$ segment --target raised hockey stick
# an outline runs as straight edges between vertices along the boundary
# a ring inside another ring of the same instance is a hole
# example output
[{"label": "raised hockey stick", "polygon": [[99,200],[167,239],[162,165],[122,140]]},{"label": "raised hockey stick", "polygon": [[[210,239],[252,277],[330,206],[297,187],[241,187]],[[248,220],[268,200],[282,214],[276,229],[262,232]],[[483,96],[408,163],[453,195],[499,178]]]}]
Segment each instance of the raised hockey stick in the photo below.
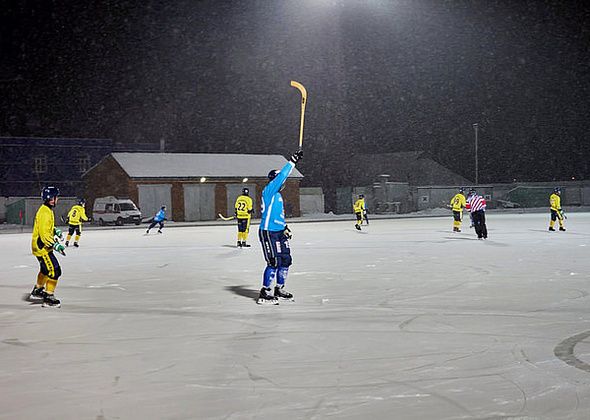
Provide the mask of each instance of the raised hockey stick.
[{"label": "raised hockey stick", "polygon": [[300,91],[302,99],[301,102],[301,114],[300,127],[299,146],[300,150],[302,148],[303,138],[304,118],[306,102],[307,102],[307,92],[304,86],[298,82],[291,80],[291,86],[296,88]]},{"label": "raised hockey stick", "polygon": [[219,218],[220,218],[225,221],[229,221],[235,219],[235,216],[227,217],[224,216],[220,213],[218,214]]}]

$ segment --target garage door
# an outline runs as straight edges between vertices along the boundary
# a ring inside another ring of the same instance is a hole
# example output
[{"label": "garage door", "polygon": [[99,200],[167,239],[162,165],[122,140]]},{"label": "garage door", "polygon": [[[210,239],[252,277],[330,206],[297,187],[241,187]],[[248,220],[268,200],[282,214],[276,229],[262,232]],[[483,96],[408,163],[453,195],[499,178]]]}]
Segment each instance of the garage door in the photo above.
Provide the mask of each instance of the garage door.
[{"label": "garage door", "polygon": [[153,217],[160,209],[163,204],[167,207],[166,216],[169,220],[172,220],[171,191],[172,184],[138,184],[139,202],[139,207],[142,214],[142,218],[146,218]]},{"label": "garage door", "polygon": [[185,221],[214,220],[215,218],[215,185],[207,184],[183,184],[184,192]]},{"label": "garage door", "polygon": [[251,184],[241,183],[239,184],[226,184],[227,198],[227,215],[232,216],[234,213],[234,208],[235,202],[238,196],[242,194],[242,188],[249,188],[249,196],[252,198],[253,202],[254,217],[259,217],[260,212],[259,207],[256,198],[256,184]]}]

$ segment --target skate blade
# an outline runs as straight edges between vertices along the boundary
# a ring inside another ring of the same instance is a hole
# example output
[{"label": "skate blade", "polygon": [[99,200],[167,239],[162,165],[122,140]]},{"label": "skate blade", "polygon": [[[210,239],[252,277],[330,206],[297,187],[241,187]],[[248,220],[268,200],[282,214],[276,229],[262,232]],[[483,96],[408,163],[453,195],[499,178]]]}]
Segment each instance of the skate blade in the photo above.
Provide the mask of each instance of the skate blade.
[{"label": "skate blade", "polygon": [[278,297],[279,300],[285,302],[295,302],[294,297],[288,298]]},{"label": "skate blade", "polygon": [[29,295],[25,300],[28,302],[36,303],[40,303],[43,302],[43,298],[33,296]]},{"label": "skate blade", "polygon": [[59,308],[61,307],[61,303],[56,305],[54,305],[43,303],[41,306],[44,308]]},{"label": "skate blade", "polygon": [[258,299],[257,299],[257,304],[262,305],[279,305],[279,301],[277,300]]}]

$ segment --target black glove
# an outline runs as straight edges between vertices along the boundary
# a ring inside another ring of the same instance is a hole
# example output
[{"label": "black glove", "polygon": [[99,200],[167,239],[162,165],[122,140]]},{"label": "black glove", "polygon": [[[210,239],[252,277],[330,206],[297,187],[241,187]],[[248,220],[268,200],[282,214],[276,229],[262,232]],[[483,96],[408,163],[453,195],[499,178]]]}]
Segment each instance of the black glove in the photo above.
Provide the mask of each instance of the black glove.
[{"label": "black glove", "polygon": [[291,156],[290,161],[293,162],[295,165],[303,156],[303,152],[302,150],[298,150]]},{"label": "black glove", "polygon": [[288,226],[286,225],[283,233],[287,238],[288,239],[292,239],[292,233]]}]

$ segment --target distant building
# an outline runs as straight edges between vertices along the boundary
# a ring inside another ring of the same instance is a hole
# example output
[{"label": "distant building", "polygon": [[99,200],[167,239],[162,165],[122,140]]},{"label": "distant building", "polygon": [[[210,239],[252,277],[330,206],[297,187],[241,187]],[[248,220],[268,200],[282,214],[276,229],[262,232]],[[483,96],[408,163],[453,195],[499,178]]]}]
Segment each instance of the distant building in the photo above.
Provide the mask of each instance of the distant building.
[{"label": "distant building", "polygon": [[162,146],[158,144],[124,144],[114,143],[112,139],[90,138],[50,138],[28,137],[0,137],[0,196],[7,197],[37,197],[44,185],[54,185],[59,188],[62,196],[81,196],[86,188],[80,176],[111,152],[123,150],[130,151],[138,151],[157,150]]},{"label": "distant building", "polygon": [[[139,207],[144,217],[153,216],[162,204],[167,206],[169,219],[179,221],[214,220],[218,213],[232,216],[235,199],[241,192],[243,187],[248,187],[254,202],[255,217],[260,217],[260,201],[261,191],[268,182],[267,175],[270,170],[283,168],[287,160],[281,155],[223,154],[164,153],[112,153],[105,157],[82,176],[87,186],[85,195],[91,209],[95,198],[106,196],[127,197],[133,200]],[[300,216],[299,195],[299,185],[303,175],[295,168],[286,183],[284,193],[286,213],[291,216]]]},{"label": "distant building", "polygon": [[438,185],[469,185],[473,182],[435,161],[422,151],[411,151],[407,152],[372,154],[360,154],[353,157],[350,171],[356,185],[370,185],[377,181],[379,176],[385,174],[389,175],[388,182],[406,182],[411,186]]}]

